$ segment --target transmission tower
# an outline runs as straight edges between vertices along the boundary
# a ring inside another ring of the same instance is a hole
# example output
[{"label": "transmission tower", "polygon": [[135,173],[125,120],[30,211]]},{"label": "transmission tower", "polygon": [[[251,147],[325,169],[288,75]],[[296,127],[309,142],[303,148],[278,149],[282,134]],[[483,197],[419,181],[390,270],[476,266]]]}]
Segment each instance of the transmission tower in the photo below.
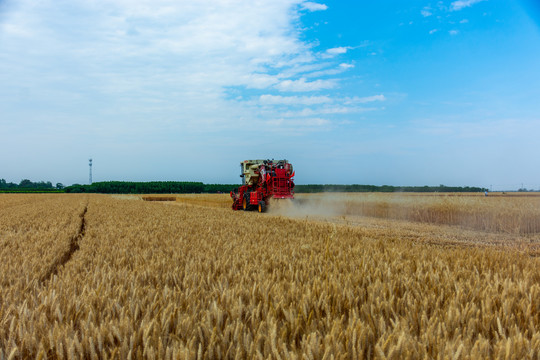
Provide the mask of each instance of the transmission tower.
[{"label": "transmission tower", "polygon": [[89,162],[89,183],[91,186],[92,182],[92,160],[90,157]]}]

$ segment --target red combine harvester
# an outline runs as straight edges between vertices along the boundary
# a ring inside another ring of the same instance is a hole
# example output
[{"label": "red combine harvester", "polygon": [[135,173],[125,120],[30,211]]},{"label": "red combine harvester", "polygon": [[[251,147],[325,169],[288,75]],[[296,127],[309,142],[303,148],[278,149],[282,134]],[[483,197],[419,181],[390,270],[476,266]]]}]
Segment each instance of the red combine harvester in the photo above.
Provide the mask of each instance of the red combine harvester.
[{"label": "red combine harvester", "polygon": [[257,209],[260,213],[266,210],[270,198],[281,199],[294,199],[294,193],[293,191],[294,185],[293,179],[294,173],[292,165],[286,160],[246,160],[240,163],[241,167],[242,186],[231,191],[230,195],[233,200],[232,209],[248,211]]}]

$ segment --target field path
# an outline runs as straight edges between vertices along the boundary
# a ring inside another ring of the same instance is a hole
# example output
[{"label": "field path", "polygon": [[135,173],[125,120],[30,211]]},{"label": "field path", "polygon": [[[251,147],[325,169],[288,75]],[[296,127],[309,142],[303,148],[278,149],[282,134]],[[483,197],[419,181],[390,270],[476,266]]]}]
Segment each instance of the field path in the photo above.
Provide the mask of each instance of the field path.
[{"label": "field path", "polygon": [[44,283],[49,280],[53,276],[57,274],[60,268],[66,264],[72,257],[75,252],[81,248],[79,244],[84,237],[86,229],[86,221],[85,217],[88,209],[88,204],[87,204],[80,215],[80,225],[78,229],[77,233],[72,236],[69,242],[69,248],[58,258],[53,262],[49,268],[43,275],[40,279],[40,283]]}]

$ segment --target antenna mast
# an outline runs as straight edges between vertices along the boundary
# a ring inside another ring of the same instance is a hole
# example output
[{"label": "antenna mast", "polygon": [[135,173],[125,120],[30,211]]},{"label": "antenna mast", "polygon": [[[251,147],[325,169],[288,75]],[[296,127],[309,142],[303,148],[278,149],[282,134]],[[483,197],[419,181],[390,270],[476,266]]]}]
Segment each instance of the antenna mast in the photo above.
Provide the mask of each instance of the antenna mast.
[{"label": "antenna mast", "polygon": [[90,157],[89,162],[89,183],[91,186],[92,182],[92,160]]}]

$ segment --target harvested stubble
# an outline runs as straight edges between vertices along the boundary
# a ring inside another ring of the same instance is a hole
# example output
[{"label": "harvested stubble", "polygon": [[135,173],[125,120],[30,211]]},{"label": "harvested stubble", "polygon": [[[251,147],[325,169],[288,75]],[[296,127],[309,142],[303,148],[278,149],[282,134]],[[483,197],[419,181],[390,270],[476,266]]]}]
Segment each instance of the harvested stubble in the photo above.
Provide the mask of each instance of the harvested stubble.
[{"label": "harvested stubble", "polygon": [[177,201],[184,204],[189,204],[202,206],[207,207],[213,207],[231,209],[232,200],[229,194],[181,194],[177,196]]},{"label": "harvested stubble", "polygon": [[[57,275],[38,287],[2,301],[0,311],[0,356],[20,358],[45,356],[51,358],[81,357],[90,358],[303,358],[455,358],[538,358],[540,354],[540,260],[515,252],[488,248],[442,249],[391,236],[383,229],[367,229],[181,204],[171,206],[155,203],[128,201],[97,195],[89,197],[86,231],[79,250]],[[12,256],[22,258],[27,256],[24,246],[14,250]],[[10,291],[10,284],[4,284],[1,292]]]},{"label": "harvested stubble", "polygon": [[152,196],[142,196],[142,200],[147,201],[176,201],[176,196],[158,196],[154,195]]}]

